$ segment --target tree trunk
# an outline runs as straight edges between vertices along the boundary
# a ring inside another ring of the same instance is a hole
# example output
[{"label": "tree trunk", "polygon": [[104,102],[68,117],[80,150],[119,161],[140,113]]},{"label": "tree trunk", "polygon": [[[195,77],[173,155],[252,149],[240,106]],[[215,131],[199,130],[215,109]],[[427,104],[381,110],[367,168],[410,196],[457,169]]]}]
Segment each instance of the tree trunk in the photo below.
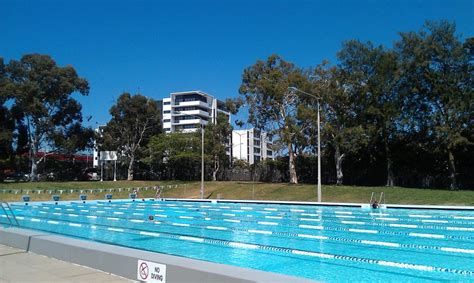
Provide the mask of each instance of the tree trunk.
[{"label": "tree trunk", "polygon": [[448,161],[450,185],[450,189],[452,190],[456,190],[457,189],[456,174],[455,160],[454,155],[451,149],[448,149]]},{"label": "tree trunk", "polygon": [[128,174],[127,179],[128,181],[132,181],[134,177],[134,156],[132,156],[130,160],[130,162],[128,168]]},{"label": "tree trunk", "polygon": [[37,157],[37,152],[38,152],[36,140],[35,142],[32,138],[31,140],[32,144],[30,147],[30,158],[31,166],[30,177],[30,181],[38,181],[37,170],[37,164],[38,166]]},{"label": "tree trunk", "polygon": [[339,146],[336,146],[335,149],[335,153],[334,157],[335,159],[336,169],[337,185],[342,185],[343,183],[343,179],[342,164],[345,157],[345,153],[341,155]]},{"label": "tree trunk", "polygon": [[219,170],[220,166],[219,161],[217,156],[215,156],[214,159],[214,164],[213,177],[212,175],[213,181],[217,181],[217,174]]},{"label": "tree trunk", "polygon": [[289,163],[290,185],[291,184],[297,184],[298,182],[296,171],[295,161],[295,157],[291,143],[288,144]]},{"label": "tree trunk", "polygon": [[32,153],[30,159],[31,164],[30,179],[32,181],[38,181],[37,170],[37,162],[36,153]]},{"label": "tree trunk", "polygon": [[385,143],[386,157],[387,161],[387,165],[386,170],[387,168],[387,179],[386,186],[394,186],[394,182],[393,165],[393,161],[391,157],[391,152],[387,142]]}]

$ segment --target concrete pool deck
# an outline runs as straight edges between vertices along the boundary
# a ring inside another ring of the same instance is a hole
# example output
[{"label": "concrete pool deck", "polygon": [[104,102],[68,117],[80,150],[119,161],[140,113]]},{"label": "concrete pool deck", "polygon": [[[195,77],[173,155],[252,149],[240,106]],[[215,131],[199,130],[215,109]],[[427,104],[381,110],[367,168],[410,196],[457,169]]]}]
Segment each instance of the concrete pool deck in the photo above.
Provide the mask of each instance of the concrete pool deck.
[{"label": "concrete pool deck", "polygon": [[66,262],[29,252],[25,250],[0,245],[0,282],[110,282],[114,283],[127,282],[132,282],[132,281],[115,275],[87,267]]}]

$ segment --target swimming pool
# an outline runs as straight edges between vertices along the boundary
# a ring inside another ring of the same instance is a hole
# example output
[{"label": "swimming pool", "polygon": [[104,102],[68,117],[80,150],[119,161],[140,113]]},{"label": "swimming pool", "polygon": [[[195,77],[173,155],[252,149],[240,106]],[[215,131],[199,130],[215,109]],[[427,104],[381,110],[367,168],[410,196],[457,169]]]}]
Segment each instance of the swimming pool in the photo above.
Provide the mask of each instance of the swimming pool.
[{"label": "swimming pool", "polygon": [[[147,201],[137,201],[69,203],[49,203],[11,204],[21,226],[28,228],[145,250],[301,277],[322,281],[397,281],[406,280],[419,282],[437,280],[473,281],[474,277],[474,211],[451,211],[408,209],[365,210],[358,207],[335,207],[300,205],[232,203],[207,203],[176,201]],[[155,216],[153,221],[147,220],[150,215]]]}]

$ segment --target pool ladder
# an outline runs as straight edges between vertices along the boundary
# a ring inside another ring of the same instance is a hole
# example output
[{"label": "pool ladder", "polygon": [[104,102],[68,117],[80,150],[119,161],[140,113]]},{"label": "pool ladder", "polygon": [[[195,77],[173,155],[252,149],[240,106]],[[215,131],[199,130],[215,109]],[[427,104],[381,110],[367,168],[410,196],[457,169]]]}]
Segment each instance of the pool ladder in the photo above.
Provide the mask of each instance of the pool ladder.
[{"label": "pool ladder", "polygon": [[[378,203],[380,206],[385,205],[385,196],[384,192],[381,192],[380,195]],[[370,201],[369,202],[370,205],[372,205],[373,201],[377,200],[376,199],[376,197],[375,192],[372,192]]]},{"label": "pool ladder", "polygon": [[1,203],[1,207],[7,218],[10,224],[11,225],[20,226],[19,223],[14,214],[13,211],[8,203],[4,201],[0,201]]}]

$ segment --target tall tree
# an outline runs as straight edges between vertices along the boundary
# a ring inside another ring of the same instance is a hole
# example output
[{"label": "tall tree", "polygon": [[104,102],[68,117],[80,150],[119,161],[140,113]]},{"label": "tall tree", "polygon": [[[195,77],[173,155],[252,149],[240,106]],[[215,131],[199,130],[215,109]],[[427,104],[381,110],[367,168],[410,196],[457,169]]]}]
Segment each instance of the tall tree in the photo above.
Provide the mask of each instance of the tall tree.
[{"label": "tall tree", "polygon": [[245,69],[242,78],[242,83],[239,90],[240,94],[244,96],[247,103],[250,107],[249,114],[249,122],[259,129],[263,129],[269,132],[277,134],[281,142],[285,144],[289,157],[289,163],[290,183],[297,184],[298,180],[295,163],[295,159],[296,155],[294,147],[297,142],[297,134],[303,132],[308,125],[304,124],[298,124],[297,118],[299,101],[299,96],[295,92],[289,91],[289,87],[300,87],[307,83],[307,79],[303,71],[290,62],[285,61],[277,55],[272,55],[265,61],[258,60],[254,65]]},{"label": "tall tree", "polygon": [[381,46],[375,48],[370,42],[364,43],[355,40],[344,42],[342,50],[337,54],[340,61],[341,74],[345,77],[345,88],[354,94],[351,95],[360,97],[358,103],[366,109],[361,109],[364,113],[364,127],[367,133],[370,133],[372,146],[376,144],[382,144],[385,155],[386,170],[386,186],[394,186],[394,175],[392,149],[396,135],[401,110],[400,101],[398,93],[399,71],[396,53]]},{"label": "tall tree", "polygon": [[6,104],[7,101],[12,98],[11,85],[7,76],[5,65],[2,57],[0,57],[0,159],[6,158],[10,156],[12,152],[12,147],[14,127],[14,121],[10,111]]},{"label": "tall tree", "polygon": [[[154,100],[138,94],[133,96],[128,93],[123,93],[118,99],[116,104],[111,107],[110,112],[112,117],[104,129],[103,136],[103,140],[109,141],[109,146],[111,146],[124,156],[128,165],[127,176],[127,180],[133,180],[134,176],[134,164],[143,152],[143,148],[147,145],[152,136],[161,132],[160,119],[160,113],[157,102]],[[110,148],[101,148],[106,150]]]},{"label": "tall tree", "polygon": [[[343,163],[348,154],[355,154],[363,147],[367,145],[368,139],[366,131],[361,125],[361,98],[357,92],[353,92],[354,89],[350,87],[350,81],[344,72],[340,68],[328,65],[328,62],[324,62],[313,70],[312,92],[321,97],[322,111],[324,114],[325,122],[322,130],[327,144],[334,149],[334,157],[337,185],[343,185]],[[313,124],[316,125],[315,118],[313,117]]]},{"label": "tall tree", "polygon": [[210,123],[206,125],[205,130],[205,151],[207,155],[209,155],[212,160],[212,180],[215,181],[217,180],[217,175],[221,168],[223,164],[230,164],[230,157],[226,153],[227,149],[230,145],[230,141],[232,130],[231,126],[228,119],[228,116],[222,113],[218,112],[216,123]]},{"label": "tall tree", "polygon": [[467,39],[464,46],[456,32],[455,25],[446,21],[434,22],[428,21],[419,32],[400,33],[401,38],[395,45],[398,52],[403,73],[402,79],[404,94],[404,107],[409,111],[405,113],[411,116],[407,120],[406,127],[411,127],[412,131],[427,135],[434,141],[439,151],[443,152],[446,157],[449,179],[449,187],[455,190],[458,186],[455,153],[457,149],[473,144],[473,140],[467,133],[473,126],[474,104],[472,39]]},{"label": "tall tree", "polygon": [[[51,151],[60,151],[73,132],[77,135],[78,129],[83,130],[81,126],[82,119],[81,106],[72,96],[74,92],[88,96],[89,88],[88,82],[84,79],[79,77],[72,66],[59,67],[49,55],[31,54],[22,57],[20,61],[11,60],[6,69],[13,86],[14,100],[12,111],[18,114],[18,122],[27,128],[29,153],[31,166],[30,179],[37,180],[37,166],[44,158],[37,158],[39,150],[44,149]],[[69,150],[83,150],[86,143],[82,142],[74,145],[68,142]]]},{"label": "tall tree", "polygon": [[150,154],[146,161],[153,168],[155,168],[160,171],[161,176],[173,179],[192,180],[199,177],[201,156],[200,148],[201,144],[201,135],[199,132],[185,133],[178,132],[176,133],[163,133],[152,137],[148,146]]}]

